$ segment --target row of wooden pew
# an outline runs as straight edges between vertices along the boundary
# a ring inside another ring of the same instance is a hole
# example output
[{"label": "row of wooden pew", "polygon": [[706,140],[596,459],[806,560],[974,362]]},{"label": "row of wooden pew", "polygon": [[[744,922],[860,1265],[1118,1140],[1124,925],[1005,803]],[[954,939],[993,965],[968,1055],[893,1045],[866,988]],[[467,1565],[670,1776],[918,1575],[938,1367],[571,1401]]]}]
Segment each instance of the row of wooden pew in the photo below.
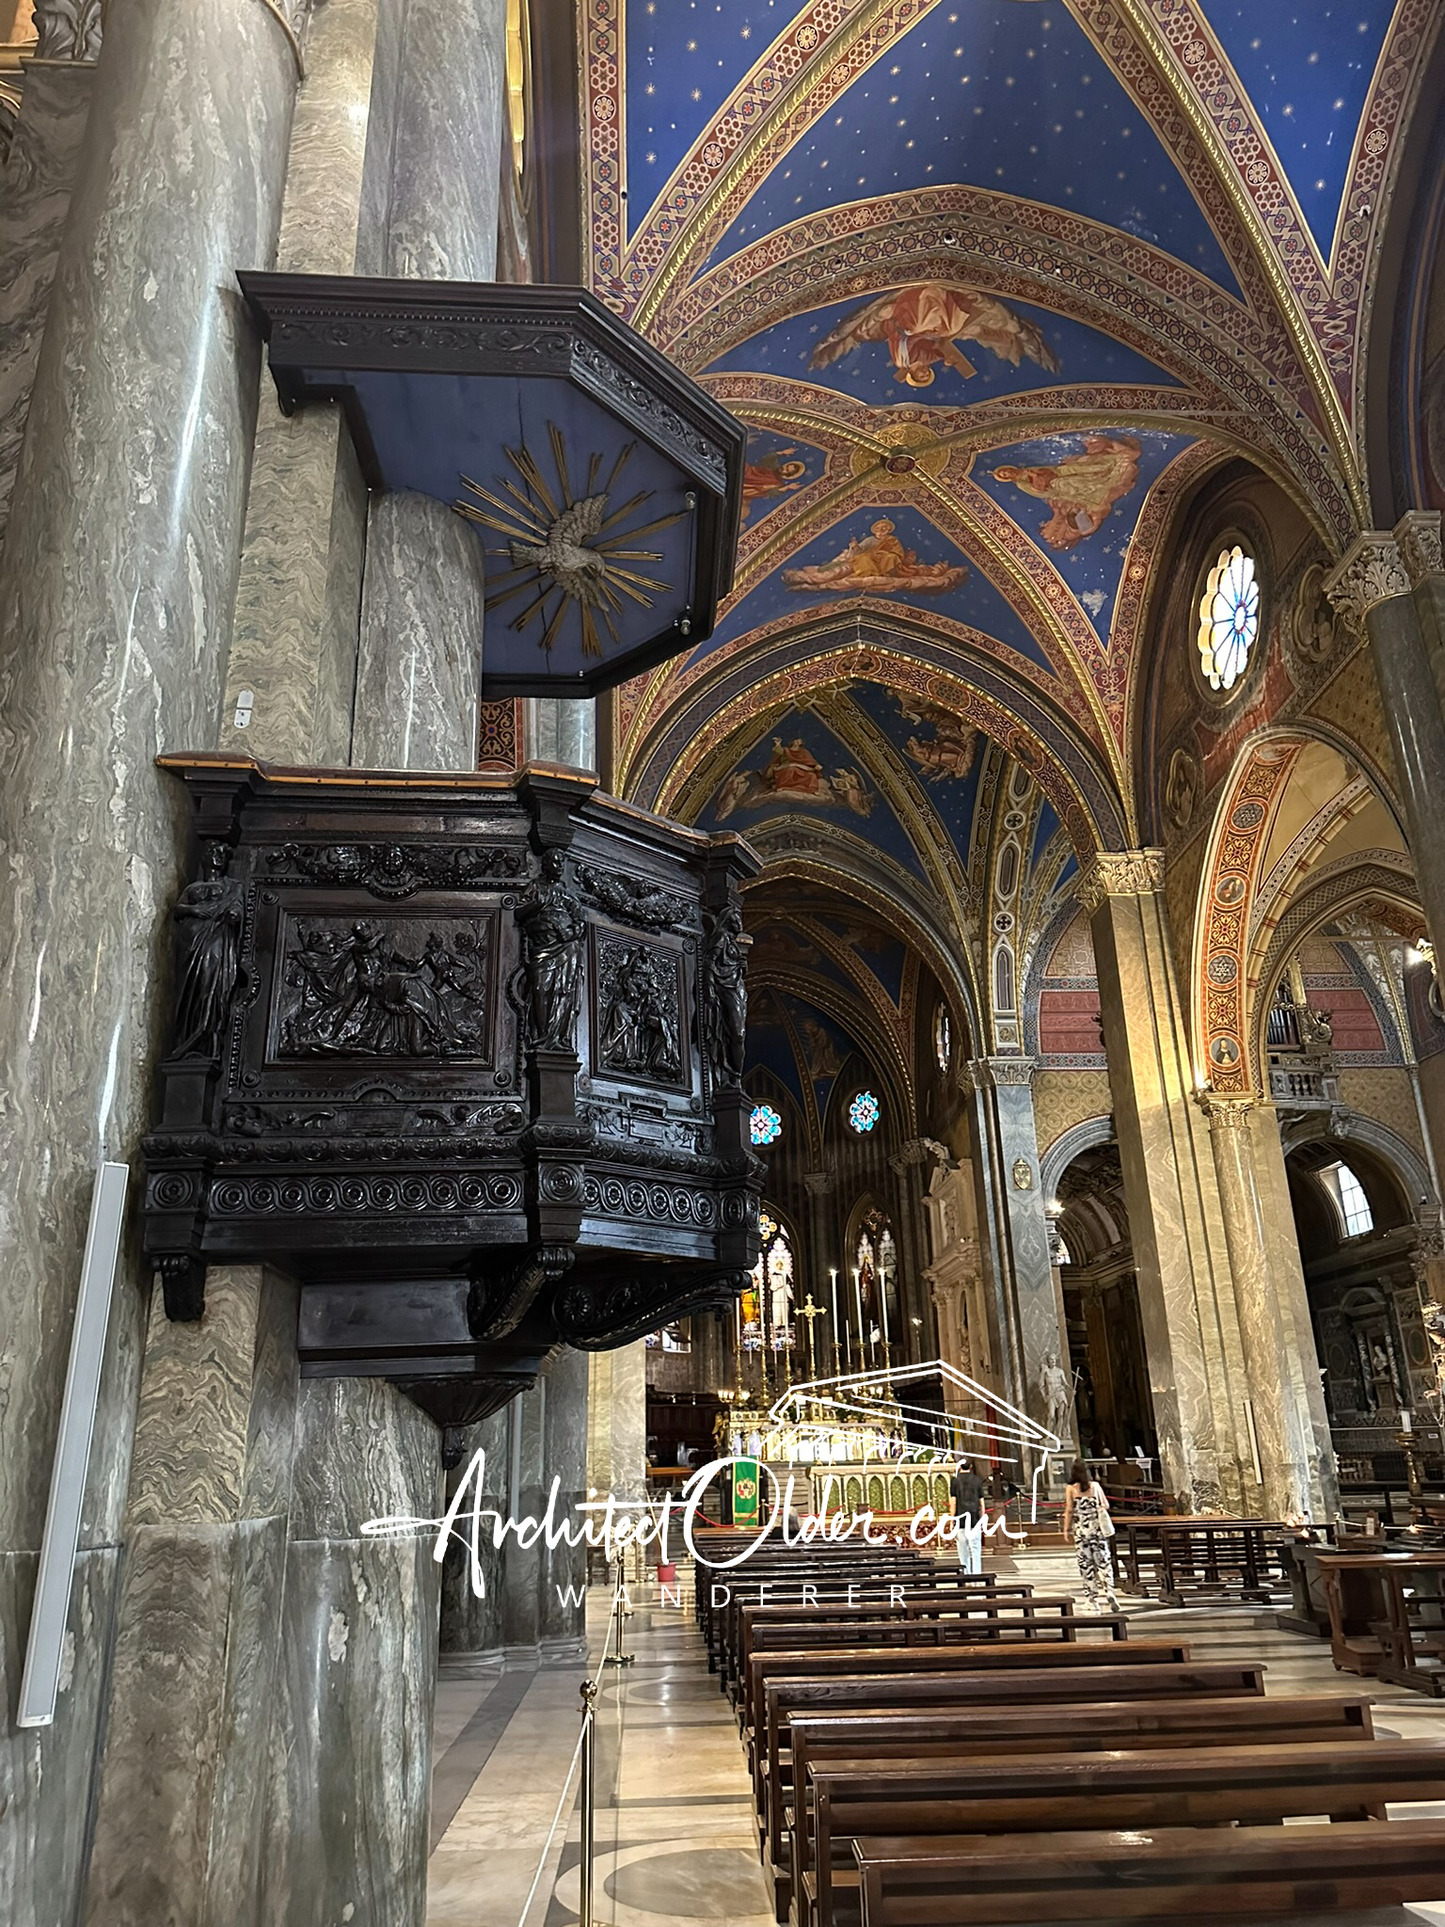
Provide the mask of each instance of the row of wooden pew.
[{"label": "row of wooden pew", "polygon": [[[945,1927],[964,1924],[1143,1919],[1183,1914],[1315,1918],[1343,1910],[1445,1898],[1445,1820],[1386,1818],[1386,1803],[1445,1799],[1445,1743],[1375,1739],[1368,1697],[1265,1697],[1262,1665],[1194,1662],[1186,1642],[1133,1638],[1120,1615],[1077,1615],[1069,1598],[1046,1598],[989,1574],[969,1579],[905,1548],[763,1548],[730,1573],[697,1572],[697,1612],[712,1666],[733,1702],[748,1753],[761,1854],[772,1879],[777,1919],[804,1927]],[[708,1555],[726,1557],[745,1543],[734,1538]]]}]

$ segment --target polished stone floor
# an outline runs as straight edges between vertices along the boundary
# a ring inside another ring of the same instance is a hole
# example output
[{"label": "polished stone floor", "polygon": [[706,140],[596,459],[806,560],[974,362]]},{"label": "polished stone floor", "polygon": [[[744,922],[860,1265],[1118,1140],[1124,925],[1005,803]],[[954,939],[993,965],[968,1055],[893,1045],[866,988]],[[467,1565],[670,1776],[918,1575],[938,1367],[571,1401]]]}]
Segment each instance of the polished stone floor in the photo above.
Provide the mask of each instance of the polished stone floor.
[{"label": "polished stone floor", "polygon": [[[655,1585],[640,1589],[626,1635],[636,1661],[624,1669],[604,1668],[599,1701],[594,1919],[600,1927],[660,1927],[668,1921],[702,1927],[769,1927],[771,1917],[755,1844],[743,1754],[730,1708],[707,1671],[690,1609],[659,1609]],[[578,1919],[580,1830],[574,1785],[563,1795],[580,1732],[580,1668],[515,1669],[462,1678],[444,1662],[436,1710],[429,1927],[566,1927]],[[1254,1609],[1165,1612],[1140,1604],[1139,1617],[1171,1632],[1185,1625],[1197,1657],[1256,1655],[1268,1665],[1268,1690],[1287,1693],[1360,1691],[1366,1683],[1335,1673],[1324,1645],[1275,1630],[1270,1615]],[[1381,1733],[1445,1739],[1445,1703],[1370,1682]],[[1037,1552],[1002,1561],[1042,1592],[1075,1590],[1072,1558],[1065,1552]],[[1445,1873],[1442,1869],[1442,1905],[1330,1916],[1336,1927],[1445,1927]],[[594,1589],[588,1624],[594,1665],[607,1635],[608,1594]],[[1445,1814],[1442,1804],[1408,1808],[1412,1814]]]}]

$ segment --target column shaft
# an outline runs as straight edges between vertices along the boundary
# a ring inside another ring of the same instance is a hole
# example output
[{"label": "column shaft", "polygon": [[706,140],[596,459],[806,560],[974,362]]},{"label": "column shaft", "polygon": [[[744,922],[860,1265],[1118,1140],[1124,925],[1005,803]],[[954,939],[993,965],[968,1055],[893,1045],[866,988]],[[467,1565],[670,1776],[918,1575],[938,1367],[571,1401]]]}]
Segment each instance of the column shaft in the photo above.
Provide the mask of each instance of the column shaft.
[{"label": "column shaft", "polygon": [[0,1859],[0,1917],[24,1927],[76,1919],[101,1682],[149,1277],[130,1248],[117,1286],[72,1611],[75,1663],[53,1727],[18,1733],[10,1725],[45,1503],[94,1169],[100,1156],[134,1159],[148,1104],[158,985],[168,981],[168,934],[160,913],[179,874],[183,817],[172,784],[153,767],[155,752],[208,742],[235,579],[260,350],[235,294],[234,267],[271,258],[295,82],[295,57],[275,17],[253,0],[135,0],[110,12],[35,371],[0,574],[0,854],[7,894],[0,988],[0,1331],[0,1669],[4,1670],[0,1798],[9,1844]]},{"label": "column shaft", "polygon": [[1259,1477],[1246,1480],[1246,1498],[1255,1497],[1250,1509],[1270,1518],[1294,1518],[1304,1511],[1319,1517],[1325,1507],[1310,1413],[1303,1394],[1304,1368],[1288,1283],[1278,1270],[1282,1250],[1267,1237],[1260,1187],[1256,1171],[1252,1103],[1206,1098],[1205,1103],[1218,1178],[1247,1378],[1246,1396],[1259,1463]]},{"label": "column shaft", "polygon": [[1102,1018],[1138,1281],[1141,1313],[1164,1482],[1188,1510],[1237,1509],[1244,1503],[1243,1477],[1249,1454],[1242,1398],[1243,1358],[1234,1312],[1217,1178],[1203,1118],[1193,1100],[1194,1081],[1162,904],[1162,852],[1142,851],[1097,856],[1078,888],[1091,922],[1099,976]]}]

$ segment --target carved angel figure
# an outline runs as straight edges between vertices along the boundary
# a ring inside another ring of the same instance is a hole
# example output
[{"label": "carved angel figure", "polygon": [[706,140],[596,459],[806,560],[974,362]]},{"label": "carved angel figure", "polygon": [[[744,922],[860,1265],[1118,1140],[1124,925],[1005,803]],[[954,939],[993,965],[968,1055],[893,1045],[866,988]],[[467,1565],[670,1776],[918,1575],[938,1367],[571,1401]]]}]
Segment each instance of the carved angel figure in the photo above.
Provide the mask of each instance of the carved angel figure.
[{"label": "carved angel figure", "polygon": [[808,366],[815,369],[826,367],[865,343],[886,342],[893,362],[895,378],[913,387],[926,387],[934,381],[934,364],[941,360],[967,379],[977,373],[976,367],[956,346],[958,339],[971,339],[1017,368],[1026,356],[1050,372],[1058,372],[1059,363],[1037,326],[994,297],[968,286],[931,282],[910,286],[883,296],[852,312],[814,349]]},{"label": "carved angel figure", "polygon": [[713,1072],[719,1083],[736,1085],[744,1070],[747,1003],[745,958],[741,912],[732,904],[712,918],[706,941],[706,1040]]},{"label": "carved angel figure", "polygon": [[218,841],[208,846],[205,876],[182,891],[173,911],[179,950],[174,1055],[216,1058],[220,1054],[222,1034],[238,974],[243,910],[242,884],[224,875],[229,861],[229,847]]},{"label": "carved angel figure", "polygon": [[529,1006],[531,1041],[541,1049],[572,1050],[580,1002],[582,963],[581,947],[586,925],[580,905],[564,879],[563,853],[553,848],[543,856],[541,878],[516,913],[523,939]]}]

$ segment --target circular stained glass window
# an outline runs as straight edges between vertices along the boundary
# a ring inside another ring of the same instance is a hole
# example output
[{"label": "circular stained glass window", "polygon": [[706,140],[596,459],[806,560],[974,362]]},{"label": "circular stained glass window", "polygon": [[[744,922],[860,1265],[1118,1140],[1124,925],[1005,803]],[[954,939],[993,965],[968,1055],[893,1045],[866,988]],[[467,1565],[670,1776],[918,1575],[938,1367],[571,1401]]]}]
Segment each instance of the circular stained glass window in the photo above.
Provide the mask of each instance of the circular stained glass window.
[{"label": "circular stained glass window", "polygon": [[750,1118],[750,1141],[756,1146],[769,1145],[778,1140],[782,1132],[782,1120],[778,1112],[769,1104],[759,1104],[752,1110]]},{"label": "circular stained glass window", "polygon": [[880,1114],[880,1102],[871,1091],[865,1090],[857,1094],[849,1106],[848,1121],[854,1131],[861,1134],[871,1131],[878,1121]]},{"label": "circular stained glass window", "polygon": [[1208,575],[1199,607],[1198,645],[1204,677],[1215,691],[1228,692],[1244,674],[1259,628],[1260,592],[1253,560],[1238,544],[1222,551]]}]

